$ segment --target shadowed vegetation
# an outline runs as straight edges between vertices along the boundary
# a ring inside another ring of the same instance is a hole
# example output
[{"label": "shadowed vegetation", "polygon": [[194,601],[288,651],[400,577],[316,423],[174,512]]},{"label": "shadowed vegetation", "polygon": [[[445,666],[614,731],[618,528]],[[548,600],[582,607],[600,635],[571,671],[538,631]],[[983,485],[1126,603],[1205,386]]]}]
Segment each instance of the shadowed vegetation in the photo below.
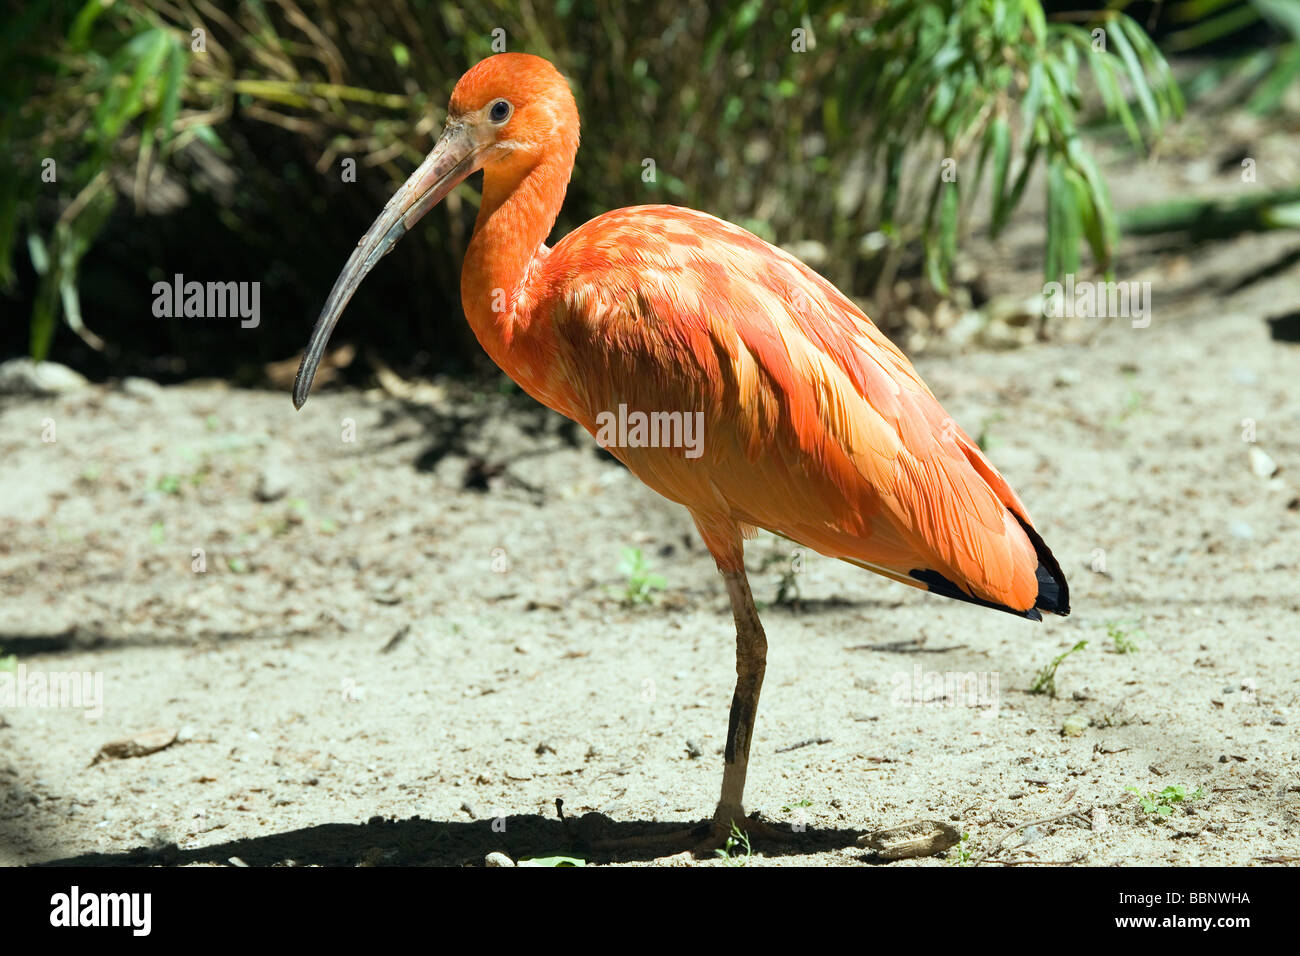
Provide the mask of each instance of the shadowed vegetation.
[{"label": "shadowed vegetation", "polygon": [[[454,78],[497,47],[550,57],[572,80],[584,121],[584,141],[559,233],[616,206],[665,201],[708,209],[796,252],[891,325],[889,291],[898,275],[924,275],[937,292],[946,292],[956,253],[978,207],[981,227],[996,235],[1023,197],[1035,167],[1046,167],[1046,277],[1077,271],[1085,253],[1099,269],[1108,269],[1116,241],[1116,218],[1099,172],[1078,132],[1093,119],[1116,124],[1138,151],[1181,109],[1181,99],[1165,61],[1140,25],[1118,10],[1048,18],[1037,0],[779,4],[750,0],[698,6],[486,3],[253,0],[226,5],[158,0],[38,0],[26,6],[0,46],[5,83],[0,139],[9,169],[0,191],[0,277],[31,325],[7,330],[7,350],[56,355],[97,374],[134,369],[163,378],[212,371],[258,382],[263,363],[293,355],[355,238],[436,137]],[[464,187],[357,297],[374,321],[346,332],[403,361],[410,372],[462,367],[480,357],[458,315],[458,264],[472,226],[476,192]],[[265,322],[254,333],[209,320],[155,319],[151,286],[178,273],[199,280],[260,281]]]}]

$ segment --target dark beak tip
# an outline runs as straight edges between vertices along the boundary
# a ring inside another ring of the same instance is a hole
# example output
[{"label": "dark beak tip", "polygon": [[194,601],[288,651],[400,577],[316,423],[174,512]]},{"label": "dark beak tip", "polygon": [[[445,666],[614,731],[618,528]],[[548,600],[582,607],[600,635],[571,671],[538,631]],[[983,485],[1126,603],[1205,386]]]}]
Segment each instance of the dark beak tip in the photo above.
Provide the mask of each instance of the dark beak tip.
[{"label": "dark beak tip", "polygon": [[315,376],[305,377],[305,368],[300,368],[294,383],[291,394],[291,399],[295,410],[301,410],[306,403],[310,395],[312,381]]}]

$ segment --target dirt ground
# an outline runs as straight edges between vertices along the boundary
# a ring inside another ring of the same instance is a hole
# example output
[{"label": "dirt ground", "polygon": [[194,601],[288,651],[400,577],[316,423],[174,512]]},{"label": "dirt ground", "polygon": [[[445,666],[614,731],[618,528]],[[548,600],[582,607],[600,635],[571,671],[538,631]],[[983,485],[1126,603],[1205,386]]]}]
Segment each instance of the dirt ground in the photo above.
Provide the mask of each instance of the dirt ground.
[{"label": "dirt ground", "polygon": [[[28,671],[102,674],[103,715],[35,706],[0,708],[0,863],[482,865],[487,854],[582,857],[590,863],[693,863],[687,856],[593,853],[586,835],[626,835],[707,817],[716,801],[734,670],[734,633],[723,586],[684,511],[647,490],[567,422],[517,396],[477,394],[441,381],[403,402],[384,392],[322,390],[296,415],[286,394],[198,382],[168,389],[133,380],[49,397],[0,399],[0,648]],[[765,534],[748,546],[751,577],[771,646],[746,803],[792,833],[787,843],[756,846],[748,865],[873,863],[858,834],[918,819],[949,822],[968,838],[944,856],[894,862],[893,866],[984,864],[1186,865],[1283,863],[1300,859],[1300,677],[1293,668],[1300,608],[1300,345],[1287,341],[1297,286],[1295,235],[1274,234],[1184,251],[1127,247],[1128,277],[1153,281],[1154,310],[1148,329],[1119,318],[1062,323],[1051,340],[1004,352],[968,347],[920,356],[917,365],[952,415],[984,444],[1028,506],[1071,581],[1074,615],[1040,624],[927,595],[810,554]],[[988,256],[1000,289],[1034,289],[1042,220],[1033,208]],[[628,604],[622,549],[637,548],[666,584],[648,603]],[[147,756],[93,759],[106,742],[156,727],[178,740]],[[934,680],[973,672],[987,693],[949,699]],[[1041,668],[1083,640],[1056,672],[1056,695],[1029,693]],[[1147,191],[1141,168],[1116,186],[1117,199]],[[1131,790],[1188,795],[1143,804]],[[1167,195],[1185,186],[1163,175]]]}]

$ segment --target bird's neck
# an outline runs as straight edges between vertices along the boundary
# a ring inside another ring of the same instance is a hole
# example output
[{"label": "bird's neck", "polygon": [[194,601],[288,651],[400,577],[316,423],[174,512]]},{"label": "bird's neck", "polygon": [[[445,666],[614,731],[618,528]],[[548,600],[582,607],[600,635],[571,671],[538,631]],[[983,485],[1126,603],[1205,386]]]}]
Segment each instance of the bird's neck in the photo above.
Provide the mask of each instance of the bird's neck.
[{"label": "bird's neck", "polygon": [[462,306],[475,335],[492,359],[525,388],[534,352],[541,350],[543,343],[534,341],[539,330],[529,330],[532,317],[530,306],[536,297],[529,283],[546,252],[543,245],[558,216],[572,168],[572,156],[550,155],[524,171],[488,167],[485,171],[482,198],[474,233],[466,254],[461,277]]}]

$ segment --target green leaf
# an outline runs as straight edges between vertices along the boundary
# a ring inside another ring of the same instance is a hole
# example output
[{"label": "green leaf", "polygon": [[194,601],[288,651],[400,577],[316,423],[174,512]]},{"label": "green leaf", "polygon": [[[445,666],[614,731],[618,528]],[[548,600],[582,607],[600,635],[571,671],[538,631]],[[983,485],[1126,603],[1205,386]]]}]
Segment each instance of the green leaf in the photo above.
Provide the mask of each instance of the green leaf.
[{"label": "green leaf", "polygon": [[48,272],[50,264],[50,255],[45,243],[41,236],[33,231],[28,234],[27,241],[30,259],[34,271],[39,275],[44,275]]},{"label": "green leaf", "polygon": [[68,35],[70,49],[76,51],[85,49],[89,42],[89,37],[95,22],[104,11],[110,6],[102,0],[89,0],[79,12]]},{"label": "green leaf", "polygon": [[1009,127],[1004,117],[998,116],[991,125],[990,130],[994,164],[993,171],[993,201],[991,217],[990,231],[996,233],[1005,222],[1008,214],[1007,180],[1010,163],[1010,138]]},{"label": "green leaf", "polygon": [[162,131],[161,141],[164,146],[173,138],[175,131],[175,121],[178,114],[188,61],[188,56],[178,43],[173,42],[168,55],[168,67],[159,114],[158,123]]},{"label": "green leaf", "polygon": [[960,205],[960,187],[958,181],[943,184],[942,191],[942,200],[939,229],[941,261],[945,276],[950,273],[956,258]]},{"label": "green leaf", "polygon": [[1111,22],[1107,31],[1107,35],[1126,67],[1136,97],[1148,124],[1153,128],[1158,128],[1161,124],[1159,113],[1145,74],[1137,55],[1125,34],[1122,17],[1116,17]]},{"label": "green leaf", "polygon": [[1030,142],[1036,141],[1035,133],[1038,116],[1042,101],[1045,75],[1042,62],[1035,62],[1030,69],[1029,84],[1021,108],[1023,130],[1022,134],[1021,151],[1025,149]]},{"label": "green leaf", "polygon": [[1089,43],[1085,48],[1089,61],[1092,75],[1102,97],[1104,107],[1108,115],[1119,119],[1132,144],[1135,149],[1143,149],[1144,142],[1116,76],[1113,57],[1105,52],[1094,50]]},{"label": "green leaf", "polygon": [[1300,42],[1294,42],[1279,49],[1277,62],[1265,80],[1255,91],[1247,102],[1247,108],[1259,116],[1273,111],[1280,103],[1287,90],[1300,74]]}]

